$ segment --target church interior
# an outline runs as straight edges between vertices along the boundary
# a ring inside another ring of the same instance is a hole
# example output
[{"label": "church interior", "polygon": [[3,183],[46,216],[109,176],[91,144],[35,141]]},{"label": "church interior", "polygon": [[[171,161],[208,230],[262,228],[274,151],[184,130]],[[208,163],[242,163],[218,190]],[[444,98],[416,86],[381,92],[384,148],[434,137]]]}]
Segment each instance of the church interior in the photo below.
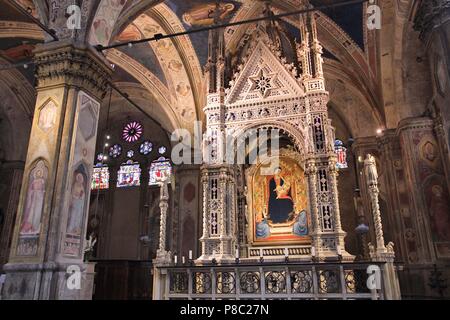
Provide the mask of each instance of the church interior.
[{"label": "church interior", "polygon": [[[450,270],[450,0],[233,0],[0,0],[0,300],[94,300],[339,299],[449,299]],[[267,149],[271,151],[251,162],[251,156]],[[229,138],[238,144],[236,150],[227,148]]]}]

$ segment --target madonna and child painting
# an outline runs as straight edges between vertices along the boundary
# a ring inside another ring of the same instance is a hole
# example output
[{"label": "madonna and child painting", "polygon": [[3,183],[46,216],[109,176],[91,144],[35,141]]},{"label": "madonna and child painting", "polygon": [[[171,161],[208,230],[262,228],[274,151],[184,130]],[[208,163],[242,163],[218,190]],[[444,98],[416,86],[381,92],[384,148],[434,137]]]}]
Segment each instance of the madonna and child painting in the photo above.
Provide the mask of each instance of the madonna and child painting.
[{"label": "madonna and child painting", "polygon": [[303,169],[292,159],[285,157],[280,157],[279,166],[273,171],[273,175],[261,175],[261,171],[259,167],[253,176],[252,183],[252,208],[254,225],[253,238],[254,242],[293,241],[297,241],[308,238],[308,227],[307,200],[305,179]]}]

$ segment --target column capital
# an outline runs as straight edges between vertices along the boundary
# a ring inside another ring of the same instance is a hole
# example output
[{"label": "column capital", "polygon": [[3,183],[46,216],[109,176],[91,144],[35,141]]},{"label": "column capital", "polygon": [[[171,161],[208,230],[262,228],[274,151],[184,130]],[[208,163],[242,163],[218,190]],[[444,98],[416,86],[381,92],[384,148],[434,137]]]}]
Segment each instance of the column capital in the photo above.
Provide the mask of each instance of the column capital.
[{"label": "column capital", "polygon": [[450,20],[450,0],[422,0],[419,5],[414,19],[414,29],[420,32],[420,37],[423,41],[429,36],[434,28],[438,27],[444,23]]},{"label": "column capital", "polygon": [[84,44],[71,41],[60,41],[39,45],[34,52],[34,62],[36,67],[37,89],[38,91],[46,88],[65,85],[79,87],[93,95],[96,99],[101,100],[107,91],[108,83],[111,77],[112,69],[108,61],[91,46]]},{"label": "column capital", "polygon": [[318,171],[316,163],[314,161],[308,160],[305,165],[305,173],[307,176],[317,174],[317,170]]}]

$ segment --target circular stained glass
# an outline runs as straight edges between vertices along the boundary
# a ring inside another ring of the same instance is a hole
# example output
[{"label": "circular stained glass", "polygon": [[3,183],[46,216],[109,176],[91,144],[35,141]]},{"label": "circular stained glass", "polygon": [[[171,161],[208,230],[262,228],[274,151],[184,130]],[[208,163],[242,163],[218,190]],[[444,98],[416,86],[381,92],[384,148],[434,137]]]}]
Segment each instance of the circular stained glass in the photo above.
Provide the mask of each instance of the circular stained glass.
[{"label": "circular stained glass", "polygon": [[122,152],[122,147],[118,144],[114,144],[114,145],[110,147],[109,151],[109,155],[114,158],[116,158],[120,156]]},{"label": "circular stained glass", "polygon": [[158,151],[160,154],[164,154],[167,150],[168,149],[164,146],[161,146],[158,150]]},{"label": "circular stained glass", "polygon": [[152,150],[153,149],[153,145],[149,140],[145,140],[140,146],[139,152],[144,155],[145,155],[149,154]]},{"label": "circular stained glass", "polygon": [[97,161],[102,161],[104,157],[103,153],[99,153],[97,156]]},{"label": "circular stained glass", "polygon": [[143,133],[143,127],[140,123],[136,121],[132,121],[125,125],[122,132],[122,137],[124,141],[129,142],[129,143],[134,142],[140,139]]},{"label": "circular stained glass", "polygon": [[129,150],[127,153],[127,157],[130,158],[132,158],[134,155],[134,151],[133,150]]}]

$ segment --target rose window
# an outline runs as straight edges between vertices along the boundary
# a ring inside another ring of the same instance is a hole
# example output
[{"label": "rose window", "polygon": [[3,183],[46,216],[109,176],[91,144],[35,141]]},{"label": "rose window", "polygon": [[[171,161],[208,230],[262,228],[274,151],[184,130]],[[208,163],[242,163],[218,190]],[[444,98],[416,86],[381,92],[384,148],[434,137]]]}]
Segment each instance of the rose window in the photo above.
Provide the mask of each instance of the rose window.
[{"label": "rose window", "polygon": [[136,121],[133,121],[125,125],[122,132],[122,137],[125,141],[130,143],[136,141],[140,139],[143,133],[143,127],[140,123]]}]

